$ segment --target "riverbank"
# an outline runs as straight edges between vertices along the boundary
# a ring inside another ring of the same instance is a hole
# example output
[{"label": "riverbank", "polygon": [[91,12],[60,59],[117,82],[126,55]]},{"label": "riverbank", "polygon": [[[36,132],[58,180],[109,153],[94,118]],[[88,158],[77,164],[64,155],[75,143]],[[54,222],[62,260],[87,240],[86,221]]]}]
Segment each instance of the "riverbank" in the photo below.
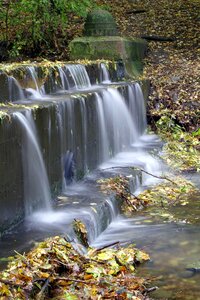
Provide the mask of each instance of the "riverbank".
[{"label": "riverbank", "polygon": [[[148,105],[148,118],[154,130],[156,129],[155,123],[163,116],[169,116],[176,124],[181,126],[184,130],[192,132],[198,130],[200,126],[200,122],[199,67],[200,63],[199,56],[199,18],[198,14],[200,7],[200,2],[195,0],[189,1],[182,0],[174,1],[161,0],[158,5],[157,0],[149,1],[137,1],[125,0],[123,1],[109,1],[109,5],[113,14],[116,19],[122,35],[132,37],[137,36],[145,38],[148,42],[148,49],[144,73],[143,76],[151,80],[151,90]],[[98,3],[108,4],[106,0],[100,0]]]}]

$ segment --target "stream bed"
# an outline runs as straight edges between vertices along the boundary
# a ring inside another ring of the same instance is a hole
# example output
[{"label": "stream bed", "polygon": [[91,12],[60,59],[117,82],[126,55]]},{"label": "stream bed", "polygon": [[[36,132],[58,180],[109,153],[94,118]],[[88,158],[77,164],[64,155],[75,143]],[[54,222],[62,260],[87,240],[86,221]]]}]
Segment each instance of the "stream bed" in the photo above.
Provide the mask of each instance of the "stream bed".
[{"label": "stream bed", "polygon": [[[151,260],[146,264],[139,268],[139,274],[144,277],[152,280],[151,286],[158,286],[158,290],[152,293],[153,299],[174,299],[189,300],[200,299],[200,286],[199,284],[200,274],[187,270],[187,268],[200,264],[200,259],[199,255],[200,251],[200,232],[199,228],[200,224],[200,192],[189,199],[185,206],[179,205],[162,208],[156,207],[151,207],[134,213],[132,217],[128,218],[120,214],[118,206],[115,199],[101,193],[96,182],[99,178],[113,176],[120,174],[125,175],[131,174],[130,167],[131,163],[135,166],[145,167],[148,160],[149,171],[155,174],[161,174],[166,168],[159,160],[148,153],[160,147],[160,143],[155,136],[146,136],[141,139],[141,145],[137,144],[137,149],[132,148],[130,152],[122,153],[119,154],[90,175],[86,176],[82,182],[71,185],[63,194],[58,197],[58,203],[54,211],[36,213],[22,223],[16,228],[2,238],[0,244],[0,256],[4,258],[10,256],[14,255],[14,249],[20,252],[26,251],[32,247],[36,242],[41,240],[48,236],[63,234],[74,242],[74,237],[71,224],[75,217],[84,221],[88,229],[90,244],[95,247],[98,247],[118,241],[125,245],[132,243],[145,250],[150,254]],[[156,184],[160,180],[144,175],[142,187],[144,188],[149,185]],[[142,189],[136,176],[136,188]],[[190,177],[197,183],[199,178],[194,175]],[[5,267],[4,259],[2,259],[1,268]]]},{"label": "stream bed", "polygon": [[[200,277],[199,273],[194,274],[186,269],[193,266],[197,268],[200,263],[200,259],[199,255],[200,251],[200,216],[199,212],[200,208],[200,192],[193,199],[189,199],[189,203],[184,207],[178,205],[168,209],[163,213],[163,217],[158,215],[150,215],[151,212],[155,213],[157,209],[151,208],[137,213],[131,218],[126,218],[119,216],[95,241],[93,245],[97,247],[116,241],[120,241],[126,244],[133,243],[146,251],[150,254],[151,261],[146,264],[139,269],[139,275],[153,279],[152,284],[157,287],[158,285],[159,289],[151,295],[156,299],[180,299],[189,300],[200,299],[200,287],[199,283]],[[173,222],[168,216],[174,217]]]}]

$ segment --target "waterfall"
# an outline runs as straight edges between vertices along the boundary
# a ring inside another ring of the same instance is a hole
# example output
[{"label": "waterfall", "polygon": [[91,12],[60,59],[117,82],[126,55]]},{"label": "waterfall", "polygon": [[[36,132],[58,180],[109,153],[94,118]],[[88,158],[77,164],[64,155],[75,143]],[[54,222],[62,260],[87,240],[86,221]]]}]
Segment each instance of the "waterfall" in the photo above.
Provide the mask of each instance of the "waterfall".
[{"label": "waterfall", "polygon": [[98,119],[99,129],[99,143],[100,147],[99,154],[100,155],[99,160],[101,162],[103,162],[109,159],[109,148],[110,150],[109,144],[108,133],[106,124],[105,113],[102,98],[98,93],[95,93],[96,99],[96,105],[97,103],[96,110]]},{"label": "waterfall", "polygon": [[12,76],[8,76],[8,81],[9,95],[9,99],[7,99],[11,102],[18,100],[24,100],[25,98],[24,92],[23,90],[16,79]]},{"label": "waterfall", "polygon": [[33,84],[33,87],[30,88],[26,88],[27,94],[28,94],[28,98],[35,99],[40,99],[44,96],[43,95],[44,92],[42,88],[39,88],[38,81],[38,76],[36,68],[33,66],[27,66],[26,69],[28,74],[27,74],[30,78]]},{"label": "waterfall", "polygon": [[24,116],[20,111],[13,114],[17,119],[21,126],[23,130],[22,135],[23,136],[22,141],[23,141],[22,148],[23,161],[24,185],[24,195],[25,211],[26,215],[30,215],[32,213],[36,210],[50,210],[51,208],[50,200],[51,200],[49,183],[43,159],[38,140],[35,126],[31,111],[26,111]]},{"label": "waterfall", "polygon": [[[61,174],[63,190],[67,190],[66,182],[69,183],[73,181],[73,177],[81,178],[85,174],[93,170],[119,153],[123,151],[130,151],[132,144],[139,139],[141,128],[145,126],[145,121],[135,122],[135,114],[129,108],[134,106],[136,93],[133,94],[131,86],[131,93],[129,93],[129,99],[125,99],[116,88],[109,87],[95,92],[91,92],[89,98],[79,95],[71,96],[70,100],[64,99],[58,102],[57,101],[56,115],[58,127],[60,147]],[[136,107],[137,114],[142,116],[143,112],[143,106],[141,104]],[[49,137],[51,134],[51,126],[54,126],[50,118],[49,120]]]},{"label": "waterfall", "polygon": [[87,88],[92,86],[91,85],[89,77],[85,68],[85,66],[81,65],[77,64],[79,65],[66,65],[64,69],[65,69],[66,75],[67,73],[70,79],[71,79],[70,88],[71,89],[75,89],[75,90]]},{"label": "waterfall", "polygon": [[[65,193],[74,184],[75,180],[79,180],[96,169],[101,172],[105,165],[109,165],[111,160],[117,166],[133,162],[147,169],[146,163],[151,160],[139,150],[140,155],[136,154],[137,146],[142,144],[141,137],[146,127],[145,107],[142,92],[138,83],[120,83],[116,88],[109,81],[109,75],[104,64],[100,65],[102,73],[102,81],[108,84],[92,87],[85,66],[76,64],[59,66],[47,72],[46,84],[40,76],[43,72],[35,67],[26,67],[25,86],[29,85],[26,91],[30,100],[37,99],[42,100],[41,105],[37,102],[38,107],[34,106],[33,111],[24,109],[24,106],[18,108],[25,111],[13,113],[21,133],[18,142],[22,143],[23,166],[23,176],[21,180],[24,186],[24,199],[26,215],[31,215],[39,210],[51,212],[51,203],[50,188],[37,134],[39,132],[44,151],[47,168],[53,191],[59,192],[61,188]],[[10,77],[10,93],[19,99],[24,99],[24,91],[13,77]],[[44,98],[43,88],[47,92]],[[17,87],[14,95],[13,86]],[[53,94],[47,97],[48,92]],[[36,117],[36,123],[32,117]]]},{"label": "waterfall", "polygon": [[100,76],[102,84],[103,83],[109,83],[111,82],[110,79],[109,73],[107,67],[106,69],[106,65],[103,63],[100,64],[101,72],[101,76]]},{"label": "waterfall", "polygon": [[105,114],[105,118],[107,125],[107,131],[109,134],[109,140],[111,144],[112,152],[112,156],[130,146],[134,142],[135,142],[138,136],[138,131],[134,123],[130,113],[123,97],[116,89],[112,88],[108,88],[102,92],[102,100],[104,108]]},{"label": "waterfall", "polygon": [[146,116],[146,112],[143,94],[140,85],[137,83],[133,84],[129,84],[128,89],[129,105],[129,109],[132,116],[133,121],[138,130],[138,135],[139,135],[143,134],[145,130],[147,125]]},{"label": "waterfall", "polygon": [[58,70],[61,81],[61,89],[64,90],[68,90],[69,88],[69,82],[67,76],[65,72],[65,68],[64,68],[60,66],[58,66]]},{"label": "waterfall", "polygon": [[[91,171],[117,154],[123,151],[130,151],[132,144],[136,142],[140,135],[140,127],[145,125],[143,121],[141,126],[138,122],[134,123],[134,116],[129,109],[130,102],[135,101],[131,95],[130,99],[126,99],[121,95],[119,91],[110,87],[91,93],[89,98],[79,95],[75,95],[69,100],[63,100],[57,103],[57,120],[59,135],[61,154],[60,152],[62,175],[63,189],[66,190],[66,182],[72,182],[71,176],[75,176],[74,172],[78,170],[78,177],[81,177],[89,171]],[[138,115],[142,115],[142,104],[136,108]],[[72,165],[74,161],[75,170],[72,172]]]},{"label": "waterfall", "polygon": [[[57,234],[63,233],[74,239],[74,234],[70,224],[73,222],[74,218],[81,219],[87,226],[90,243],[94,241],[119,214],[119,208],[116,199],[100,192],[96,179],[118,175],[120,170],[120,174],[130,175],[131,188],[134,194],[138,192],[142,184],[155,184],[146,174],[141,175],[136,172],[129,174],[130,167],[136,167],[144,169],[155,174],[159,169],[159,165],[147,150],[152,149],[153,141],[148,141],[148,136],[143,134],[146,128],[145,104],[139,83],[121,83],[116,86],[109,82],[109,75],[104,64],[100,65],[102,74],[101,81],[107,84],[91,86],[90,80],[85,67],[80,65],[67,65],[56,67],[48,72],[46,82],[40,78],[40,69],[27,67],[26,76],[27,81],[25,86],[29,85],[25,92],[31,92],[27,98],[42,100],[40,105],[39,100],[36,105],[28,104],[33,108],[29,110],[22,106],[17,106],[18,111],[12,114],[16,121],[13,126],[17,126],[15,132],[12,127],[5,138],[0,131],[0,135],[4,140],[1,146],[8,150],[13,143],[18,146],[18,152],[22,154],[23,174],[19,176],[21,185],[19,195],[21,219],[25,211],[26,217],[25,225],[29,232],[45,231]],[[7,190],[1,193],[0,219],[5,211],[4,207],[7,199],[11,202],[12,196]],[[13,84],[18,88],[16,94],[18,99],[24,99],[24,94],[16,79],[10,78],[10,94],[14,93],[11,88]],[[51,193],[47,173],[47,169],[54,197],[61,193],[54,209],[51,209]],[[9,180],[14,181],[19,172],[17,167],[10,176]],[[40,145],[40,141],[45,155],[45,166]],[[16,135],[14,142],[9,141]],[[13,222],[13,216],[8,222]],[[11,111],[15,110],[14,104]],[[41,140],[38,139],[37,131]],[[96,79],[100,78],[99,73]],[[44,96],[43,87],[46,94]]]}]

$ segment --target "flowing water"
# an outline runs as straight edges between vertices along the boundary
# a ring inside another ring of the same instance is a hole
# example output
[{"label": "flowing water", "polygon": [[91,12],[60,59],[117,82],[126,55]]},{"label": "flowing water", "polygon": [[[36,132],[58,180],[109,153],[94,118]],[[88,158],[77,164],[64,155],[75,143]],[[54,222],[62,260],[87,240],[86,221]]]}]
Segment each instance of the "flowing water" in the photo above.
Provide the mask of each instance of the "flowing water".
[{"label": "flowing water", "polygon": [[51,210],[51,206],[50,202],[51,198],[50,193],[50,188],[47,175],[46,170],[39,145],[36,130],[31,112],[32,111],[26,111],[25,115],[19,112],[15,113],[15,117],[17,118],[23,129],[23,147],[22,151],[23,155],[23,162],[24,184],[24,191],[25,207],[25,211],[26,215],[30,215],[36,209],[41,209],[47,211]]},{"label": "flowing water", "polygon": [[106,67],[107,66],[103,63],[100,64],[101,72],[101,82],[104,83],[109,83],[111,82],[108,70]]},{"label": "flowing water", "polygon": [[[200,299],[199,273],[194,274],[186,269],[199,261],[200,247],[199,243],[200,235],[200,194],[195,195],[186,206],[168,207],[163,214],[159,208],[152,208],[137,212],[130,218],[121,215],[115,198],[102,193],[97,182],[98,179],[123,174],[128,176],[132,190],[136,193],[150,185],[156,184],[160,181],[151,176],[131,171],[130,166],[138,167],[156,175],[162,174],[166,168],[155,155],[161,150],[162,145],[156,136],[145,134],[146,122],[145,107],[141,90],[139,84],[128,84],[128,98],[108,84],[110,80],[105,65],[101,65],[103,86],[93,89],[90,84],[90,80],[84,67],[80,65],[69,65],[58,69],[60,80],[60,85],[55,87],[56,94],[48,97],[48,101],[56,101],[57,105],[56,123],[60,143],[59,147],[61,163],[62,192],[52,210],[49,182],[35,122],[32,113],[28,110],[24,113],[17,112],[13,116],[17,119],[22,132],[23,140],[23,147],[24,196],[26,215],[25,220],[1,239],[0,244],[0,254],[2,258],[13,255],[14,250],[23,251],[33,246],[35,242],[52,235],[63,234],[75,243],[76,239],[71,224],[74,218],[81,219],[87,226],[90,243],[94,246],[101,246],[116,241],[126,244],[133,243],[149,252],[152,260],[138,271],[145,277],[155,277],[153,284],[160,288],[152,296],[157,299]],[[34,77],[34,86],[25,93],[13,79],[10,80],[17,86],[17,99],[24,100],[25,94],[29,93],[28,100],[45,100],[45,88],[38,85],[37,74],[33,68],[28,68],[29,76]],[[86,175],[81,182],[75,182],[73,176],[73,153],[79,154],[82,146],[82,152],[83,170]],[[97,167],[88,174],[91,159],[90,155],[89,134],[92,125],[96,131]],[[90,88],[90,93],[94,93],[92,112],[89,106],[91,102],[82,95],[73,95],[69,102],[65,91],[84,91]],[[51,146],[51,135],[53,120],[49,117],[48,130],[48,139]],[[82,145],[76,145],[77,135],[81,135]],[[75,112],[78,108],[80,114],[75,118]],[[90,125],[93,113],[95,122]]]}]

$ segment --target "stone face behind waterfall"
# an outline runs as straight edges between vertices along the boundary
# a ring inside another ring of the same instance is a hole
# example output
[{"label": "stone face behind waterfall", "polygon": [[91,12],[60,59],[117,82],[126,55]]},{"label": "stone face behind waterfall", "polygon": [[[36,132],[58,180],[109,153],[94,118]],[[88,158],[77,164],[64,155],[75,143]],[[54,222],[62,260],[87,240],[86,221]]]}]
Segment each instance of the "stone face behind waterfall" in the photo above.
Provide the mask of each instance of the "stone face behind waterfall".
[{"label": "stone face behind waterfall", "polygon": [[21,142],[20,144],[21,136],[20,129],[18,125],[15,120],[9,121],[11,120],[7,119],[1,120],[0,127],[0,236],[3,231],[8,228],[20,221],[20,219],[24,216],[23,193],[23,173],[21,151]]},{"label": "stone face behind waterfall", "polygon": [[4,73],[0,71],[0,85],[1,89],[0,98],[0,102],[4,102],[9,101],[10,96],[9,93],[8,78],[8,76]]},{"label": "stone face behind waterfall", "polygon": [[[30,98],[33,99],[32,94],[37,91],[38,97],[42,97],[44,95],[53,94],[59,91],[68,90],[75,88],[76,80],[74,81],[70,72],[71,70],[80,68],[85,69],[85,73],[89,78],[90,84],[96,84],[101,82],[100,69],[100,63],[89,62],[87,65],[75,64],[69,64],[62,62],[53,63],[47,62],[49,63],[25,64],[5,65],[5,70],[2,65],[0,69],[0,103],[13,102],[23,100]],[[116,82],[122,79],[121,74],[124,74],[124,65],[120,62],[105,62],[109,70],[111,80]]]}]

